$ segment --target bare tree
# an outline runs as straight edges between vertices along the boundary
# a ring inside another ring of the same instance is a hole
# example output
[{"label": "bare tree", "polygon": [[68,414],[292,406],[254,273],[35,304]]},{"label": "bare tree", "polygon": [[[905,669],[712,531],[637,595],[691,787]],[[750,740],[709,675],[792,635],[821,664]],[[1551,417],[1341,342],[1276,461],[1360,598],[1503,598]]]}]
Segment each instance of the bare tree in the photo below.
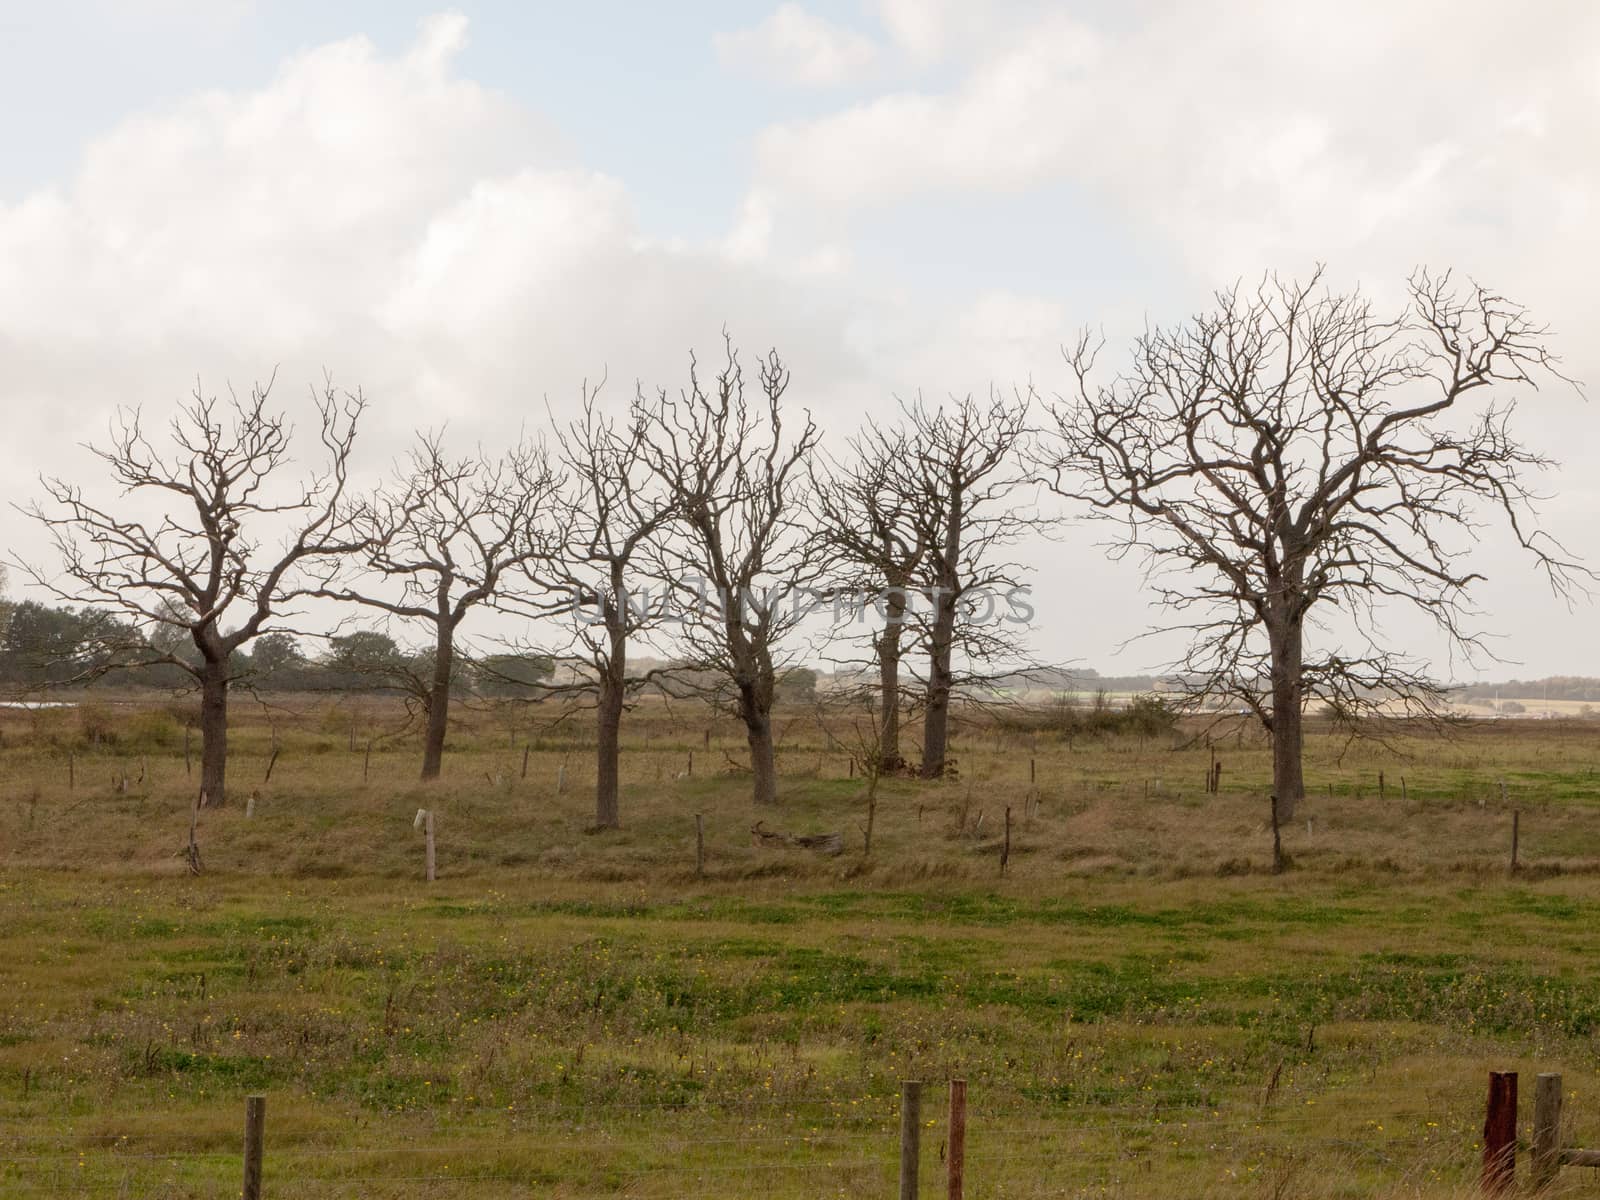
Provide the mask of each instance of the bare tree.
[{"label": "bare tree", "polygon": [[874,687],[847,687],[830,691],[826,699],[815,697],[815,715],[817,730],[826,746],[850,756],[853,765],[858,762],[866,785],[862,798],[865,803],[864,821],[857,825],[863,836],[863,855],[870,858],[872,852],[877,805],[882,779],[893,772],[885,769],[885,764],[897,761],[893,755],[885,751],[882,741],[884,723],[877,709],[878,695]]},{"label": "bare tree", "polygon": [[[138,639],[109,660],[118,667],[170,664],[191,676],[201,691],[202,789],[209,804],[225,804],[228,696],[236,650],[291,617],[287,607],[305,588],[304,567],[333,560],[356,546],[341,504],[358,417],[365,404],[359,395],[337,395],[329,385],[316,397],[326,465],[314,478],[281,488],[294,433],[284,414],[267,410],[270,383],[224,405],[197,389],[171,422],[165,448],[145,436],[139,409],[120,410],[112,423],[109,447],[87,447],[105,465],[124,500],[112,505],[96,504],[77,486],[55,478],[42,480],[50,505],[28,510],[50,530],[61,568],[59,577],[25,565],[29,577],[60,599],[118,612]],[[265,545],[275,535],[284,539],[276,549]]]},{"label": "bare tree", "polygon": [[[1374,618],[1387,605],[1420,610],[1469,658],[1483,644],[1465,624],[1467,590],[1481,576],[1464,564],[1484,511],[1499,513],[1554,587],[1565,592],[1585,571],[1538,528],[1528,476],[1552,464],[1517,441],[1510,426],[1515,404],[1502,390],[1560,378],[1541,329],[1520,306],[1481,287],[1456,288],[1447,275],[1415,274],[1403,310],[1380,316],[1360,293],[1334,294],[1322,285],[1320,271],[1305,285],[1266,279],[1253,291],[1223,290],[1215,310],[1139,337],[1126,375],[1091,384],[1097,344],[1085,336],[1067,352],[1076,390],[1052,408],[1058,435],[1045,464],[1055,490],[1117,525],[1116,552],[1140,554],[1165,612],[1192,613],[1188,654],[1174,667],[1193,704],[1222,702],[1251,711],[1273,738],[1275,795],[1286,820],[1303,796],[1302,719],[1308,698],[1321,697],[1347,718],[1390,712],[1435,714],[1443,691],[1411,658],[1382,639]],[[1337,612],[1339,629],[1322,624],[1325,650],[1307,655],[1306,628]]]},{"label": "bare tree", "polygon": [[[925,547],[919,581],[930,605],[925,621],[928,668],[925,687],[922,777],[935,779],[947,773],[951,700],[960,685],[998,684],[1004,677],[1020,678],[1016,671],[994,668],[1017,655],[1019,623],[995,611],[997,594],[1008,596],[1019,584],[1019,569],[998,554],[1039,522],[1018,496],[1027,483],[1021,456],[1031,400],[1026,396],[1008,398],[995,393],[984,403],[967,396],[931,410],[919,400],[903,406],[909,426],[901,487],[915,500],[911,509],[918,535]],[[958,658],[968,665],[963,679]]]},{"label": "bare tree", "polygon": [[423,702],[425,720],[422,780],[439,777],[447,733],[452,684],[458,674],[458,631],[470,611],[495,602],[507,573],[545,552],[544,521],[556,481],[543,448],[523,440],[492,460],[476,455],[453,459],[447,456],[438,433],[420,433],[406,461],[399,465],[395,483],[357,504],[350,519],[362,542],[358,559],[368,578],[363,583],[324,587],[316,594],[369,607],[389,616],[429,625],[433,648],[431,672]]},{"label": "bare tree", "polygon": [[692,357],[689,388],[676,398],[663,392],[644,414],[648,463],[673,499],[685,540],[665,545],[657,574],[684,597],[682,634],[692,668],[715,671],[732,688],[735,708],[746,729],[756,804],[777,802],[776,762],[772,715],[779,675],[790,664],[782,644],[804,617],[818,567],[805,523],[805,461],[817,446],[818,430],[807,415],[797,435],[784,435],[781,404],[790,374],[775,352],[762,359],[758,375],[759,401],[749,402],[738,357],[729,344],[725,363],[706,391]]},{"label": "bare tree", "polygon": [[557,458],[565,478],[557,499],[559,532],[547,553],[527,564],[526,571],[572,622],[570,663],[578,668],[579,679],[549,690],[593,697],[597,722],[596,828],[619,828],[619,747],[622,716],[631,697],[655,676],[630,673],[629,654],[634,641],[661,623],[664,607],[652,596],[644,575],[647,559],[655,561],[655,546],[677,514],[675,494],[649,466],[646,453],[647,431],[657,415],[653,398],[638,397],[624,427],[597,411],[597,391],[585,391],[582,416],[557,432]]},{"label": "bare tree", "polygon": [[884,428],[871,421],[847,443],[843,462],[813,460],[810,485],[815,528],[836,563],[828,581],[834,588],[843,588],[856,603],[835,607],[849,625],[863,615],[869,599],[884,622],[871,636],[871,664],[878,677],[874,699],[879,711],[874,736],[874,776],[903,769],[900,724],[902,703],[901,664],[910,627],[912,595],[927,553],[931,523],[919,519],[918,507],[926,498],[909,486],[904,466],[913,456],[903,428]]}]

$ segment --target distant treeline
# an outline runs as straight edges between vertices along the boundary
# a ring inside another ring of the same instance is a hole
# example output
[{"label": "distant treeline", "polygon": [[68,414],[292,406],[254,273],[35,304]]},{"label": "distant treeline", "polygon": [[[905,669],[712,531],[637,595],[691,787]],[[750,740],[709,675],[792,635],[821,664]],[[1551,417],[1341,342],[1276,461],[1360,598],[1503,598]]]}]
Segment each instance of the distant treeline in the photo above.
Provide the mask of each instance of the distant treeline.
[{"label": "distant treeline", "polygon": [[1163,677],[1151,675],[1103,675],[1092,669],[1065,672],[1061,689],[1093,693],[1102,691],[1112,693],[1142,693],[1160,690],[1170,681]]},{"label": "distant treeline", "polygon": [[[136,635],[128,624],[104,611],[0,600],[0,686],[12,691],[95,683],[112,675],[117,687],[187,688],[193,679],[171,663],[136,664],[167,655],[192,661],[196,651],[176,635],[168,645]],[[362,630],[320,640],[317,652],[308,654],[301,640],[287,633],[265,634],[234,655],[235,678],[266,690],[413,691],[432,670],[432,652],[405,648],[384,632]],[[478,660],[463,659],[459,672],[461,686],[485,694],[515,695],[553,678],[555,662],[538,654],[497,654]],[[1548,678],[1471,684],[1453,690],[1452,697],[1467,704],[1522,699],[1600,704],[1600,677],[1554,676]],[[1158,675],[1103,675],[1092,668],[1044,670],[1001,681],[1023,688],[1077,694],[1162,692],[1176,681]],[[815,671],[795,669],[787,683],[809,692],[817,679]]]},{"label": "distant treeline", "polygon": [[[195,660],[198,654],[185,637],[175,636],[166,643],[138,635],[132,627],[103,611],[50,606],[31,601],[15,603],[0,600],[0,687],[13,692],[113,681],[117,687],[188,688],[193,677],[165,658]],[[288,633],[267,633],[232,656],[234,679],[265,689],[289,691],[415,691],[432,673],[433,653],[405,648],[382,631],[362,630],[322,639],[319,653],[307,653],[298,639]],[[555,669],[552,659],[538,655],[496,654],[477,660],[462,659],[458,672],[461,685],[483,694],[516,694],[550,679]]]},{"label": "distant treeline", "polygon": [[1152,675],[1103,675],[1094,669],[1038,668],[999,676],[995,681],[997,686],[1016,689],[1092,696],[1098,693],[1141,693],[1169,690],[1177,681],[1169,677]]},{"label": "distant treeline", "polygon": [[[193,676],[170,662],[150,661],[167,655],[194,662],[197,652],[179,636],[162,645],[137,634],[130,625],[96,609],[55,607],[29,601],[15,603],[0,599],[0,692],[23,694],[54,688],[107,686],[187,691],[193,687]],[[382,631],[358,630],[344,635],[302,640],[283,632],[263,634],[231,657],[234,681],[266,692],[392,692],[421,699],[432,681],[433,650],[404,647]],[[479,657],[457,656],[450,690],[482,696],[535,699],[559,693],[555,658],[537,653],[495,653]],[[814,695],[820,675],[809,668],[791,667],[779,674],[778,691],[790,701]],[[686,688],[707,688],[713,681],[707,673],[676,667],[671,677]],[[672,664],[644,659],[639,668],[669,668]],[[322,647],[315,653],[306,653],[305,641]]]},{"label": "distant treeline", "polygon": [[[1450,698],[1459,702],[1484,703],[1498,700],[1555,701],[1586,703],[1600,703],[1600,678],[1577,676],[1554,676],[1546,678],[1469,684],[1450,689]],[[1104,676],[1090,668],[1076,671],[1049,672],[1034,677],[1033,686],[1089,695],[1102,691],[1110,693],[1141,693],[1166,691],[1178,681],[1169,677],[1148,675]]]},{"label": "distant treeline", "polygon": [[1468,702],[1492,702],[1498,699],[1543,700],[1588,703],[1600,702],[1600,678],[1576,676],[1553,676],[1548,678],[1525,681],[1516,679],[1498,683],[1481,683],[1463,686],[1454,694],[1457,699]]}]

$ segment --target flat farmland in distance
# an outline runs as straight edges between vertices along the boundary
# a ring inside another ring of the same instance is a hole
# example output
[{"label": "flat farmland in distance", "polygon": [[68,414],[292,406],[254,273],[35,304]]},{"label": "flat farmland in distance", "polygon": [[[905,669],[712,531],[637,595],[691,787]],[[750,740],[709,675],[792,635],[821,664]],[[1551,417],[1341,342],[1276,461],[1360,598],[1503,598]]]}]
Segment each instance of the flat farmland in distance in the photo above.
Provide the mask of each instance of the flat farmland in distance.
[{"label": "flat farmland in distance", "polygon": [[[796,704],[780,722],[783,804],[753,811],[737,725],[702,708],[641,706],[625,729],[621,831],[588,833],[593,775],[587,719],[512,708],[463,712],[440,784],[418,784],[419,747],[384,704],[302,696],[236,703],[228,806],[199,814],[200,876],[185,866],[194,777],[184,770],[184,706],[123,696],[74,709],[0,714],[0,1195],[236,1196],[244,1095],[267,1095],[266,1194],[317,1197],[878,1197],[895,1194],[900,1082],[923,1080],[922,1195],[943,1195],[946,1080],[968,1081],[967,1196],[1447,1197],[1475,1194],[1486,1071],[1519,1070],[1527,1113],[1536,1071],[1564,1073],[1574,1142],[1600,1146],[1600,722],[1516,721],[1406,736],[1386,746],[1311,733],[1306,804],[1279,830],[1289,869],[1273,873],[1266,746],[1246,730],[1097,736],[1065,729],[1050,711],[970,719],[956,731],[953,781],[882,780],[866,855],[867,785],[850,757],[850,719]],[[757,819],[771,832],[844,834],[837,858],[751,838]],[[438,880],[425,884],[418,808],[435,813]],[[1592,1194],[1594,1173],[1567,1169],[1554,1194]],[[696,873],[696,813],[704,820],[704,872]],[[1520,870],[1509,870],[1515,813]]]}]

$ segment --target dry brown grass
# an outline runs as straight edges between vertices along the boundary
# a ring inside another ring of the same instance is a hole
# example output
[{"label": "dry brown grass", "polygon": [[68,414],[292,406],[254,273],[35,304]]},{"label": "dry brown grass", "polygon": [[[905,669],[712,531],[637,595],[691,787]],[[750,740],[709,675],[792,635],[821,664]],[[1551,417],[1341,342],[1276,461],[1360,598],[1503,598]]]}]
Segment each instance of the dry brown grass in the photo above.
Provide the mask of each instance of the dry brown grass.
[{"label": "dry brown grass", "polygon": [[[217,1196],[236,1186],[240,1096],[269,1092],[269,1185],[304,1196],[882,1196],[892,1181],[895,1091],[902,1077],[970,1080],[972,1196],[1448,1197],[1470,1191],[1484,1069],[1566,1070],[1578,1136],[1600,1143],[1600,994],[1590,933],[1600,913],[1600,730],[1588,723],[1514,722],[1386,749],[1312,739],[1309,803],[1283,835],[1294,869],[1271,875],[1264,745],[1246,735],[1221,738],[1222,794],[1202,792],[1212,750],[1181,737],[1065,741],[981,722],[957,734],[957,781],[885,781],[870,860],[861,854],[862,781],[850,777],[844,718],[804,716],[783,729],[784,806],[766,824],[801,832],[844,829],[849,849],[839,859],[753,846],[736,728],[697,709],[641,710],[628,731],[622,831],[587,834],[589,763],[580,723],[468,713],[441,784],[422,788],[410,740],[379,741],[362,779],[366,731],[394,717],[380,706],[298,698],[271,715],[282,754],[263,786],[274,729],[241,705],[230,807],[201,816],[205,875],[190,879],[178,854],[189,821],[180,706],[98,704],[87,712],[0,716],[0,1193]],[[441,879],[427,889],[412,815],[424,804],[438,813]],[[693,812],[707,816],[708,876],[693,876]],[[943,1114],[932,1100],[924,1180],[935,1178]],[[1523,872],[1508,873],[1510,809],[1521,809]],[[1005,806],[1013,808],[1012,863],[1002,879],[998,861]],[[1569,1171],[1561,1195],[1593,1185]]]}]

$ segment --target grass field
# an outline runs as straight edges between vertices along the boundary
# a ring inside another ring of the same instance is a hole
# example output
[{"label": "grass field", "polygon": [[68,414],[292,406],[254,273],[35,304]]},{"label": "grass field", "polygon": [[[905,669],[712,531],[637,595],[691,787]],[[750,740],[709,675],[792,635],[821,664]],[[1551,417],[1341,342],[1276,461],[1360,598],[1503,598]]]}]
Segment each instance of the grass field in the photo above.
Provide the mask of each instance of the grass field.
[{"label": "grass field", "polygon": [[[784,728],[782,809],[752,813],[734,724],[691,710],[642,710],[628,731],[622,832],[587,834],[585,726],[482,712],[463,721],[442,784],[422,788],[410,739],[367,741],[367,724],[393,715],[309,700],[242,716],[231,763],[235,803],[199,816],[205,873],[191,878],[179,853],[190,823],[181,709],[156,702],[0,717],[0,1195],[213,1196],[237,1194],[243,1095],[268,1095],[267,1195],[318,1197],[879,1197],[893,1194],[899,1081],[925,1079],[924,1195],[941,1195],[945,1080],[969,1081],[968,1196],[1459,1196],[1473,1191],[1486,1069],[1564,1072],[1575,1141],[1600,1145],[1600,726],[1516,721],[1382,749],[1313,736],[1309,802],[1282,834],[1292,869],[1272,874],[1265,747],[1251,736],[1078,739],[979,722],[956,736],[957,781],[884,781],[870,858],[862,853],[865,787],[825,723],[808,714]],[[835,859],[750,844],[755,819],[790,832],[844,831],[847,851]],[[416,809],[436,812],[440,878],[425,885]],[[1600,1192],[1596,1172],[1565,1171],[1557,1195]],[[706,872],[695,874],[694,812],[705,818]],[[1509,872],[1512,809],[1520,810],[1520,872]],[[1224,762],[1220,794],[1202,790],[1213,753]],[[1009,869],[998,870],[1007,805],[1013,820]]]}]

